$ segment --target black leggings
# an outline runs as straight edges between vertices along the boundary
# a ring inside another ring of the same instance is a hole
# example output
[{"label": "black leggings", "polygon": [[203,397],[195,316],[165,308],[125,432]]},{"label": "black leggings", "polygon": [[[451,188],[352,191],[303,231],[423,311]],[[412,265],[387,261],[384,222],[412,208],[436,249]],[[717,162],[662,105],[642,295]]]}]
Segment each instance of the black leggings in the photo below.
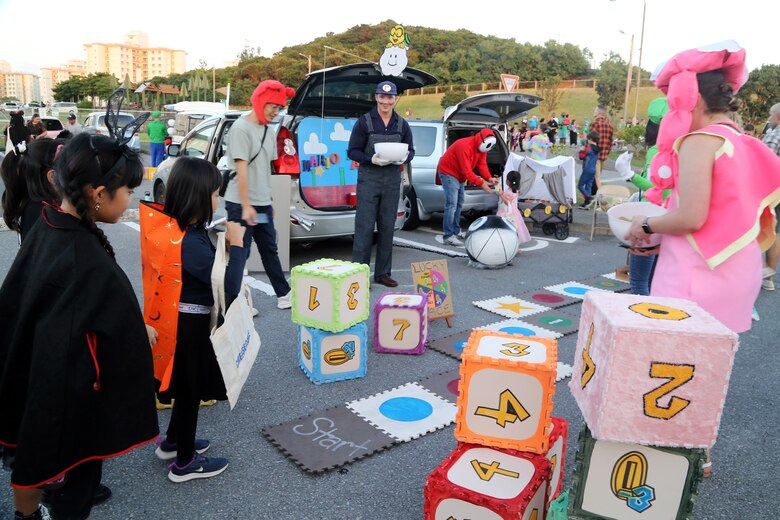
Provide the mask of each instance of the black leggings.
[{"label": "black leggings", "polygon": [[50,512],[55,520],[83,520],[89,518],[96,490],[101,481],[102,475],[102,459],[85,461],[69,470],[66,475],[66,481],[62,488],[51,492],[49,500],[51,505]]}]

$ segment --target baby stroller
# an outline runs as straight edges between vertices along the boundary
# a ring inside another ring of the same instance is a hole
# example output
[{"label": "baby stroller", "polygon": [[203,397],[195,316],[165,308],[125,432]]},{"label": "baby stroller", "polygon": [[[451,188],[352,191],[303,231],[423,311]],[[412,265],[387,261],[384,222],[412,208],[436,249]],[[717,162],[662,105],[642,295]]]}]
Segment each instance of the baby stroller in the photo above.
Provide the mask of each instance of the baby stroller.
[{"label": "baby stroller", "polygon": [[540,226],[545,235],[551,235],[560,241],[569,237],[569,224],[572,220],[572,205],[576,199],[576,187],[574,158],[566,156],[557,156],[541,161],[510,153],[504,171],[504,176],[510,171],[518,171],[521,175],[521,181],[518,193],[518,207],[526,222],[532,222],[535,226]]}]

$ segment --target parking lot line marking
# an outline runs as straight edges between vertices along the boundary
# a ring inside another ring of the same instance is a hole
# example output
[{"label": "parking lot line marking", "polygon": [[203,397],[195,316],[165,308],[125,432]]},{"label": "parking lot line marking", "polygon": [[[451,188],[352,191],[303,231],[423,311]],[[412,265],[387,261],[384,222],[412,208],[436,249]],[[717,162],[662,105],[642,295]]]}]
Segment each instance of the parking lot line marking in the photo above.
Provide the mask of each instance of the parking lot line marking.
[{"label": "parking lot line marking", "polygon": [[398,237],[393,237],[393,244],[403,247],[408,247],[441,254],[453,257],[467,257],[467,254],[462,252],[441,248],[422,243],[409,240]]},{"label": "parking lot line marking", "polygon": [[140,232],[140,226],[138,223],[134,222],[123,222],[123,224],[139,232]]},{"label": "parking lot line marking", "polygon": [[260,291],[269,296],[276,297],[273,287],[267,283],[252,277],[253,276],[244,276],[243,281],[249,286]]},{"label": "parking lot line marking", "polygon": [[579,237],[569,237],[563,240],[554,239],[554,238],[532,236],[532,238],[539,240],[544,240],[553,243],[563,243],[570,244],[574,243],[579,240]]}]

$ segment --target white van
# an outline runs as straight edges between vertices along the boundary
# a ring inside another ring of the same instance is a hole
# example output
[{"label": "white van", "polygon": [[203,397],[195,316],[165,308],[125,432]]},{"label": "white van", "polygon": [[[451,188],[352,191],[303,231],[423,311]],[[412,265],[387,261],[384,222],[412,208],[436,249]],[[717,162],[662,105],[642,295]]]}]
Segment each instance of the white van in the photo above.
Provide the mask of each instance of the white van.
[{"label": "white van", "polygon": [[78,109],[76,103],[70,102],[55,102],[51,104],[51,115],[55,116],[55,117],[60,115],[60,113],[67,114],[71,112],[76,113]]}]

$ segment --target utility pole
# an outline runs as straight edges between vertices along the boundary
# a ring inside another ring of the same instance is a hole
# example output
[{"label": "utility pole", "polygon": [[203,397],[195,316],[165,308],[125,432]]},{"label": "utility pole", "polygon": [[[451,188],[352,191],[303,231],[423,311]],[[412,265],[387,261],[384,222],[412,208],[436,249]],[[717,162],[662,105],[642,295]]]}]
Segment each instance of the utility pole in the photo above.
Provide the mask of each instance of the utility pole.
[{"label": "utility pole", "polygon": [[646,4],[646,0],[643,0],[643,9],[641,31],[640,37],[639,58],[637,70],[636,87],[635,101],[633,117],[633,121],[636,121],[636,119],[638,108],[639,91],[641,74],[641,69],[643,46],[644,31],[645,27]]},{"label": "utility pole", "polygon": [[312,69],[312,57],[311,55],[307,55],[302,53],[297,53],[301,56],[308,59],[308,74],[310,74]]},{"label": "utility pole", "polygon": [[[630,47],[629,60],[627,70],[627,76],[625,94],[624,104],[623,119],[624,123],[626,122],[630,88],[631,84],[633,63],[632,60],[633,54],[634,36],[632,33]],[[620,31],[624,34],[626,32]]]}]

